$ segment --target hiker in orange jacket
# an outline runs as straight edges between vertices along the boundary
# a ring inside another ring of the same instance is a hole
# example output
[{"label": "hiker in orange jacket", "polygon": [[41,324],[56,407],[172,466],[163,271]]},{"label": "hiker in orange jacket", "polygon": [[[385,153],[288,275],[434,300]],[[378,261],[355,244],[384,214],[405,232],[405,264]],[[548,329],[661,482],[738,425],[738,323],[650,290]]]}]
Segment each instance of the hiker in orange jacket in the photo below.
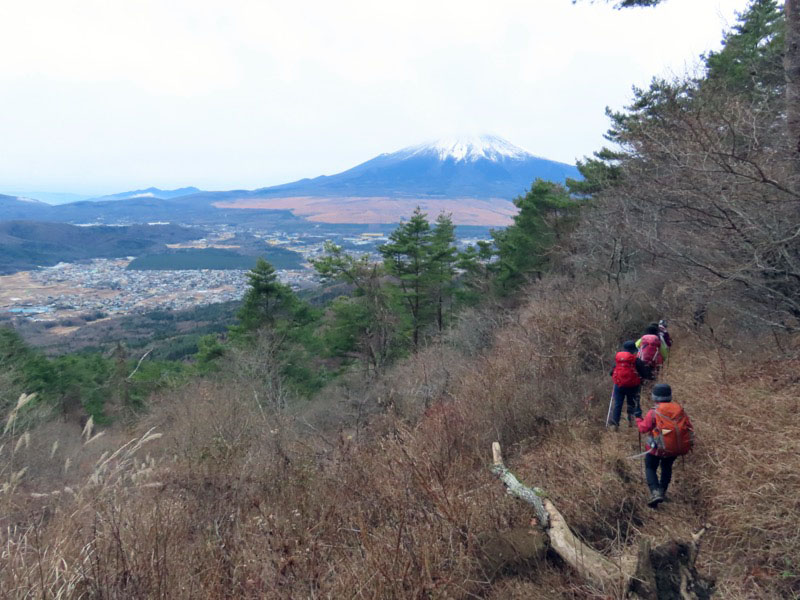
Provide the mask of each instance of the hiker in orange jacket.
[{"label": "hiker in orange jacket", "polygon": [[[645,470],[647,482],[650,492],[649,506],[654,507],[666,500],[666,492],[671,480],[673,462],[677,457],[688,452],[693,444],[693,429],[692,424],[680,405],[672,401],[672,391],[670,385],[662,383],[654,386],[651,395],[654,406],[643,419],[639,409],[636,419],[637,426],[640,433],[647,434],[648,450],[645,456]],[[660,465],[661,471],[660,480],[657,472]]]}]

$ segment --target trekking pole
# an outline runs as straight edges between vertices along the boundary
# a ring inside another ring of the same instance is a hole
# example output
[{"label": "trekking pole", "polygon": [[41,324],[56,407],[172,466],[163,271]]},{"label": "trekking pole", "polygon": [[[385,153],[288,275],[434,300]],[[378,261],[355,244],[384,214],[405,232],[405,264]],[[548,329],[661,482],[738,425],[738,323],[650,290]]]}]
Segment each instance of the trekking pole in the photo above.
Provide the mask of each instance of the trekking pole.
[{"label": "trekking pole", "polygon": [[[643,480],[646,484],[646,478],[645,467],[644,456],[642,456],[642,472]],[[638,433],[639,449],[639,453],[642,454],[642,452],[641,447],[642,449],[641,440],[641,432]]]},{"label": "trekking pole", "polygon": [[613,391],[612,392],[610,400],[609,405],[606,422],[606,427],[608,427],[612,410],[613,400],[614,400]]}]

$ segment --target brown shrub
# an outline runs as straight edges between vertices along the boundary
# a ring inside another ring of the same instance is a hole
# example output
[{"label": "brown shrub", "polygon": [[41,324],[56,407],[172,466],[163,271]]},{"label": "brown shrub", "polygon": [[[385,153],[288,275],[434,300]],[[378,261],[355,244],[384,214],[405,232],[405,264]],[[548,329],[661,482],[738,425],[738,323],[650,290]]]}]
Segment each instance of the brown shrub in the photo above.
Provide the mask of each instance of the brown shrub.
[{"label": "brown shrub", "polygon": [[[153,411],[135,432],[118,431],[98,440],[134,441],[111,459],[83,444],[65,451],[81,456],[69,492],[34,475],[13,493],[14,521],[2,529],[6,566],[0,572],[0,586],[8,597],[186,598],[411,597],[454,598],[595,598],[600,596],[555,560],[508,573],[484,572],[476,548],[480,535],[529,525],[527,507],[509,498],[487,469],[491,441],[502,442],[510,466],[523,481],[544,488],[583,540],[612,557],[631,551],[643,534],[655,540],[685,539],[704,523],[712,524],[700,566],[716,574],[724,598],[787,597],[797,593],[798,520],[797,424],[778,414],[797,414],[796,363],[772,361],[754,366],[756,338],[747,340],[753,354],[741,358],[726,350],[710,352],[707,339],[682,333],[664,376],[692,418],[699,436],[696,451],[676,464],[671,502],[654,511],[647,508],[640,461],[629,459],[641,450],[633,429],[610,434],[603,428],[611,382],[606,369],[619,341],[640,329],[624,308],[635,305],[648,322],[657,306],[571,286],[565,278],[539,283],[519,312],[503,316],[491,347],[468,353],[446,342],[427,348],[368,386],[347,380],[320,395],[335,408],[322,416],[323,400],[292,413],[268,409],[253,396],[252,381],[201,382],[153,399]],[[31,454],[44,455],[55,430],[31,441]],[[153,425],[165,436],[140,442]]]}]

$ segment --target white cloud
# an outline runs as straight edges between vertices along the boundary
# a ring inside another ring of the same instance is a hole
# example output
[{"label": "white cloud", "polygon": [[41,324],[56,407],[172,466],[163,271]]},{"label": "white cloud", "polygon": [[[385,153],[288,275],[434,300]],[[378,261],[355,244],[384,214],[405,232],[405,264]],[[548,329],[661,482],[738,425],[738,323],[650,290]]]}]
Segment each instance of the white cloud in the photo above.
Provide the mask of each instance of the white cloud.
[{"label": "white cloud", "polygon": [[375,154],[459,130],[494,131],[539,154],[568,162],[599,147],[607,124],[602,110],[626,103],[632,84],[645,85],[653,75],[683,71],[700,53],[719,44],[723,27],[747,0],[669,0],[657,9],[614,11],[604,3],[573,5],[570,0],[421,1],[357,0],[291,2],[256,0],[30,0],[6,3],[0,10],[0,121],[5,150],[0,165],[0,187],[80,191],[102,187],[110,191],[146,186],[254,187],[344,169]]}]

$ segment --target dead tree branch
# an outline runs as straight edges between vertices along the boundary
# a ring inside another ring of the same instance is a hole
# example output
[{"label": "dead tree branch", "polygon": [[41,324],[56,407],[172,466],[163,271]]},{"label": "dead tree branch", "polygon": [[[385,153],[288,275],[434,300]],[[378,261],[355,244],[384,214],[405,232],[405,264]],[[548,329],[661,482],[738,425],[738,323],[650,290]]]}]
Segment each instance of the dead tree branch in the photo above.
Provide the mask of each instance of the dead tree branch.
[{"label": "dead tree branch", "polygon": [[145,358],[152,352],[152,349],[148,349],[142,356],[139,360],[135,368],[130,374],[127,378],[127,380],[129,380],[133,377],[140,367]]},{"label": "dead tree branch", "polygon": [[[570,529],[564,517],[541,489],[528,487],[520,482],[504,465],[499,443],[495,441],[492,445],[493,461],[492,471],[505,485],[509,494],[514,496],[533,507],[540,525],[549,539],[549,547],[580,575],[598,589],[613,596],[654,600],[659,597],[675,597],[684,600],[696,600],[709,598],[713,591],[713,584],[699,576],[694,567],[699,547],[699,541],[706,528],[692,536],[692,542],[685,544],[671,541],[651,550],[649,539],[641,539],[637,554],[626,554],[615,560],[608,558],[581,541]],[[664,571],[667,575],[656,577],[656,571]],[[673,595],[662,596],[662,591]]]}]

